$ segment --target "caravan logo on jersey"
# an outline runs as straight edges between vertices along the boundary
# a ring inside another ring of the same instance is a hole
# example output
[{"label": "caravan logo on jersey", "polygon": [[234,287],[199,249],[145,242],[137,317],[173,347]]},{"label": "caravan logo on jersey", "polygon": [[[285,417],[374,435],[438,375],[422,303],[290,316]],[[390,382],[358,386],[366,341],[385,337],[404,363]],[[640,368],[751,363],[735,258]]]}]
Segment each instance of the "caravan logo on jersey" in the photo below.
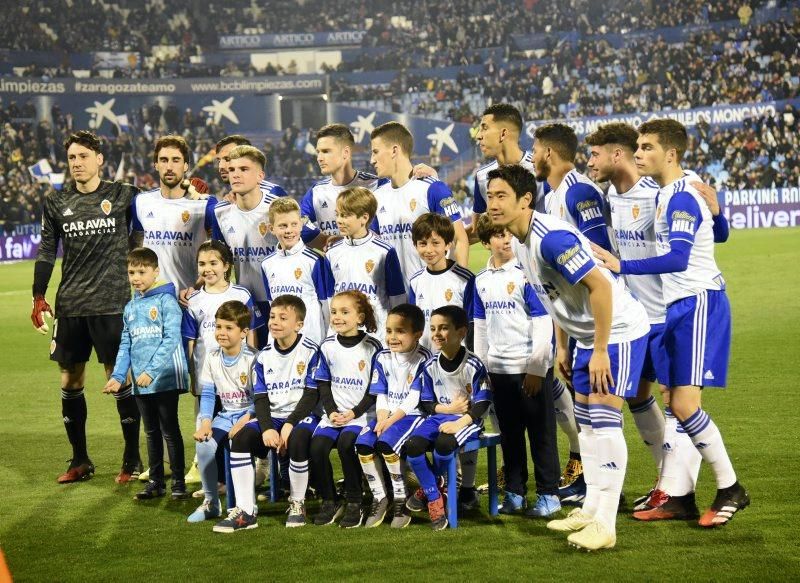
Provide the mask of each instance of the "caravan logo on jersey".
[{"label": "caravan logo on jersey", "polygon": [[189,221],[191,216],[188,210],[184,210],[181,214],[181,219],[185,226]]},{"label": "caravan logo on jersey", "polygon": [[368,274],[369,274],[374,270],[375,266],[375,262],[371,259],[365,262],[365,269]]},{"label": "caravan logo on jersey", "polygon": [[101,209],[107,217],[109,215],[112,209],[112,203],[107,199],[105,199],[101,201],[100,206]]},{"label": "caravan logo on jersey", "polygon": [[258,230],[260,235],[264,238],[268,232],[268,226],[266,222],[262,221],[261,221],[258,226]]},{"label": "caravan logo on jersey", "polygon": [[156,321],[158,317],[158,309],[154,306],[152,306],[149,311],[149,316],[152,321]]}]

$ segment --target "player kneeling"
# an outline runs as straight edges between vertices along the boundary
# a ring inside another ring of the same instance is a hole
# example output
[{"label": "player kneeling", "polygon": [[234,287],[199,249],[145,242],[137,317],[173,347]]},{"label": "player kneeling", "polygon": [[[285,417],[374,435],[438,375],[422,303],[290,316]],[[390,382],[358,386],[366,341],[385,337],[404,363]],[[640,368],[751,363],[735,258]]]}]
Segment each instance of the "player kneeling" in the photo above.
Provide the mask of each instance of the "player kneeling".
[{"label": "player kneeling", "polygon": [[[204,360],[198,383],[201,389],[199,418],[201,427],[193,434],[197,443],[196,450],[204,497],[204,501],[188,518],[188,522],[195,523],[220,516],[220,503],[217,485],[217,469],[216,454],[218,447],[234,437],[254,415],[252,390],[249,380],[249,373],[256,353],[246,343],[252,316],[247,306],[238,300],[232,300],[223,303],[215,312],[215,340],[220,346],[209,351]],[[213,417],[216,395],[220,398],[222,410]]]},{"label": "player kneeling", "polygon": [[431,352],[418,344],[425,326],[424,314],[421,309],[411,304],[400,304],[389,311],[385,329],[387,350],[383,350],[377,354],[369,392],[376,396],[376,420],[371,421],[361,432],[356,441],[356,448],[362,468],[372,489],[373,501],[365,524],[366,528],[380,526],[385,516],[389,504],[380,467],[375,464],[374,455],[376,451],[383,457],[391,479],[393,502],[392,528],[405,528],[411,521],[405,507],[405,486],[401,469],[400,454],[406,441],[423,420],[418,407],[420,399],[419,385],[415,381],[420,376],[424,363],[432,357]]},{"label": "player kneeling", "polygon": [[254,485],[254,469],[251,456],[266,457],[269,448],[275,450],[276,454],[289,454],[290,506],[286,527],[305,526],[305,496],[308,484],[309,449],[311,436],[320,419],[311,413],[318,401],[317,385],[311,374],[317,365],[319,346],[298,333],[303,326],[306,311],[303,301],[296,296],[284,295],[275,298],[271,305],[268,324],[271,340],[255,358],[251,377],[254,396],[256,420],[248,422],[232,440],[230,458],[231,473],[237,504],[226,519],[216,524],[213,531],[227,533],[257,527]]}]

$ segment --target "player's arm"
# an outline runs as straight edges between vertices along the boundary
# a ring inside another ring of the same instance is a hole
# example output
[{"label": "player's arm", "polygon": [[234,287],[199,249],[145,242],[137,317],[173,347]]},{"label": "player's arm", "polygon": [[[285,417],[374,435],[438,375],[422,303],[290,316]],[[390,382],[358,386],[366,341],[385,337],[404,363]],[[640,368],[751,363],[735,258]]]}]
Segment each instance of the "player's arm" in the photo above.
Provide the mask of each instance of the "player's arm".
[{"label": "player's arm", "polygon": [[463,308],[467,314],[468,320],[467,335],[465,338],[465,344],[469,350],[474,350],[474,337],[475,333],[474,316],[475,279],[474,275],[470,274],[471,276],[464,289],[463,300]]},{"label": "player's arm", "polygon": [[129,245],[130,249],[141,247],[143,246],[144,230],[138,215],[137,204],[139,195],[138,194],[132,199],[129,210],[131,219],[130,223],[129,240]]},{"label": "player's arm", "polygon": [[474,337],[473,341],[474,345],[474,352],[482,362],[487,363],[488,359],[489,341],[487,331],[487,325],[485,313],[485,306],[478,290],[476,289],[473,295],[473,309]]},{"label": "player's arm", "polygon": [[214,384],[209,377],[210,370],[208,364],[208,359],[206,359],[199,383],[201,388],[198,418],[200,422],[200,426],[193,436],[195,440],[199,442],[208,440],[212,434],[212,422],[216,397],[216,389]]},{"label": "player's arm", "polygon": [[329,261],[320,255],[312,268],[311,277],[319,303],[320,303],[324,330],[328,329],[330,321],[330,315],[329,302],[333,295],[334,283],[334,278]]},{"label": "player's arm", "polygon": [[729,236],[729,224],[726,218],[721,212],[716,189],[710,185],[698,181],[694,181],[689,184],[694,187],[705,202],[711,212],[713,219],[713,231],[715,243],[722,243],[726,242]]},{"label": "player's arm", "polygon": [[469,239],[462,221],[458,220],[453,223],[455,235],[454,238],[454,244],[453,259],[461,266],[468,269],[469,259],[469,254],[470,244]]},{"label": "player's arm", "polygon": [[593,348],[589,364],[590,385],[595,392],[607,394],[614,385],[608,348],[612,317],[612,291],[610,281],[595,267],[581,280],[581,284],[588,288],[590,303],[595,329]]},{"label": "player's arm", "polygon": [[263,366],[258,357],[253,363],[250,376],[253,388],[255,416],[262,434],[262,440],[265,446],[277,449],[281,446],[280,434],[275,430],[271,415],[271,404],[263,373]]},{"label": "player's arm", "polygon": [[472,388],[472,399],[468,410],[457,420],[441,424],[439,428],[442,433],[454,434],[473,423],[477,423],[487,412],[491,404],[492,398],[491,391],[488,379],[488,372],[482,363],[480,368],[476,371],[471,382]]},{"label": "player's arm", "polygon": [[36,262],[34,266],[34,275],[32,289],[33,303],[31,317],[32,324],[37,331],[43,334],[48,334],[49,328],[45,320],[45,314],[52,318],[54,314],[45,297],[55,263],[60,234],[53,205],[52,196],[46,196],[42,212],[42,220],[41,241]]},{"label": "player's arm", "polygon": [[532,343],[532,349],[526,363],[526,375],[522,386],[528,395],[535,396],[541,388],[542,382],[553,363],[553,352],[552,348],[553,332],[553,326],[552,322],[530,284],[526,281],[523,288],[523,296],[529,319],[529,332]]},{"label": "player's arm", "polygon": [[[357,405],[350,410],[352,413],[354,419],[358,418],[365,414],[369,409],[375,405],[376,399],[376,395],[371,392],[371,383],[367,387],[361,400]],[[377,353],[373,355],[371,364],[370,377],[371,379],[376,368],[376,361]]]},{"label": "player's arm", "polygon": [[286,422],[294,426],[303,419],[312,413],[318,402],[320,395],[318,389],[318,384],[314,377],[314,372],[318,365],[320,356],[317,350],[308,363],[307,368],[304,391],[293,412],[287,418]]},{"label": "player's arm", "polygon": [[215,197],[209,197],[206,204],[204,216],[204,224],[208,240],[214,238],[214,228],[216,221],[215,208],[218,201]]},{"label": "player's arm", "polygon": [[569,188],[566,194],[566,202],[567,210],[576,222],[577,227],[582,234],[595,244],[610,251],[613,247],[609,238],[608,230],[603,210],[604,202],[601,195],[593,186],[583,183],[577,183]]},{"label": "player's arm", "polygon": [[387,253],[385,260],[385,282],[387,294],[389,298],[389,306],[392,308],[408,301],[408,297],[405,286],[405,283],[396,250],[393,246]]}]

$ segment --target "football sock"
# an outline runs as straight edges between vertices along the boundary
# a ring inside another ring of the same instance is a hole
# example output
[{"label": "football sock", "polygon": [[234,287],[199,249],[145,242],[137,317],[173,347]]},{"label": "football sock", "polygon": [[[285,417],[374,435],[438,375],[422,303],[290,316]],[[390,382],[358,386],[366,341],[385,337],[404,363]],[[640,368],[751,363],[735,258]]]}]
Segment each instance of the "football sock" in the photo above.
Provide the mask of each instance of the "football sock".
[{"label": "football sock", "polygon": [[118,392],[114,394],[116,405],[120,420],[120,424],[124,440],[124,447],[123,460],[127,463],[140,463],[139,444],[140,414],[133,395],[131,385],[125,385]]},{"label": "football sock", "polygon": [[677,441],[679,445],[677,453],[680,460],[681,478],[679,490],[686,494],[695,491],[699,473],[702,462],[702,457],[700,453],[693,443],[683,427],[677,423]]},{"label": "football sock", "polygon": [[586,485],[586,493],[582,508],[586,514],[594,515],[598,505],[598,491],[596,482],[597,472],[596,466],[597,462],[597,456],[595,438],[592,428],[588,403],[575,402],[575,419],[581,429],[579,434],[580,454],[582,460],[584,481]]},{"label": "football sock", "polygon": [[736,483],[736,475],[719,431],[712,419],[699,407],[691,416],[680,422],[682,426],[705,461],[710,464],[715,475],[718,489],[724,489]]},{"label": "football sock", "polygon": [[635,423],[641,437],[648,448],[655,462],[658,471],[660,470],[662,462],[662,447],[664,439],[664,429],[665,425],[664,418],[658,405],[652,394],[647,401],[629,407]]},{"label": "football sock", "polygon": [[255,510],[254,481],[254,474],[255,472],[250,453],[230,452],[230,467],[236,500],[236,506],[249,515],[253,515]]},{"label": "football sock", "polygon": [[[662,448],[662,465],[657,488],[672,496],[678,496],[680,488],[680,478],[682,471],[680,467],[681,461],[679,455],[679,448],[684,445],[678,437],[677,429],[679,425],[670,408],[666,407],[664,412],[665,420],[664,438]],[[691,449],[696,450],[691,443]]]},{"label": "football sock", "polygon": [[594,514],[595,518],[605,526],[611,532],[615,532],[616,518],[627,466],[628,452],[622,428],[622,412],[613,407],[593,404],[590,409],[597,459],[595,464],[596,472],[596,481],[599,493],[597,510]]},{"label": "football sock", "polygon": [[[460,487],[467,489],[473,489],[475,486],[476,475],[477,469],[478,451],[472,451],[474,452],[460,453],[459,455],[461,466],[462,477]],[[443,475],[446,475],[447,470],[445,466]]]},{"label": "football sock", "polygon": [[358,454],[361,466],[373,495],[374,499],[380,501],[386,497],[381,470],[376,466],[374,453],[366,455]]},{"label": "football sock", "polygon": [[289,467],[290,489],[290,497],[294,500],[305,500],[309,477],[309,464],[308,460],[302,461],[298,461],[290,460]]},{"label": "football sock", "polygon": [[[219,499],[217,483],[218,479],[217,463],[216,456],[218,445],[215,439],[210,438],[206,441],[197,443],[196,448],[196,456],[198,460],[198,468],[200,472],[203,492],[206,500],[211,500],[215,505],[219,506]],[[233,459],[234,453],[231,453],[231,466],[233,463]],[[238,488],[234,487],[237,497],[238,502]]]},{"label": "football sock", "polygon": [[557,422],[560,428],[568,436],[570,452],[576,453],[580,450],[580,446],[578,438],[578,426],[575,419],[573,398],[568,388],[560,379],[555,378],[553,385],[554,406],[556,415]]},{"label": "football sock", "polygon": [[402,500],[405,496],[405,485],[401,468],[400,456],[396,453],[389,454],[384,454],[383,458],[390,475],[394,500]]},{"label": "football sock", "polygon": [[72,457],[72,464],[76,465],[89,460],[87,449],[85,426],[87,417],[87,408],[84,393],[84,387],[74,390],[61,389],[62,405],[62,416],[67,435],[73,450]]},{"label": "football sock", "polygon": [[421,487],[429,502],[439,499],[440,495],[437,485],[436,478],[425,454],[417,456],[408,456],[407,461],[416,475]]}]

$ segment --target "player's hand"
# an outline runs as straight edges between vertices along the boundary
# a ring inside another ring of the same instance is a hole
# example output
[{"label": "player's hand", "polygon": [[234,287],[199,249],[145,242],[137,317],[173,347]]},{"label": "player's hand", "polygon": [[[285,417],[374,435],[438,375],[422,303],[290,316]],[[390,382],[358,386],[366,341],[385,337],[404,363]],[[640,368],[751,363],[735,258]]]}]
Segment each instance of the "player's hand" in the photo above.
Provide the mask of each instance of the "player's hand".
[{"label": "player's hand", "polygon": [[236,195],[232,191],[228,191],[222,198],[223,202],[228,202],[232,204],[235,204],[236,200]]},{"label": "player's hand", "polygon": [[601,247],[593,243],[590,243],[595,258],[600,261],[601,265],[606,268],[615,273],[619,273],[621,269],[620,260],[613,254]]},{"label": "player's hand", "polygon": [[107,382],[102,391],[105,394],[113,394],[118,392],[121,388],[122,384],[118,380],[111,378]]},{"label": "player's hand", "polygon": [[392,424],[388,418],[377,422],[374,431],[379,438],[385,430],[386,431]]},{"label": "player's hand", "polygon": [[442,433],[454,435],[456,433],[462,428],[460,424],[456,421],[449,421],[442,423],[439,427],[439,431]]},{"label": "player's hand", "polygon": [[355,419],[355,415],[352,410],[348,410],[340,414],[338,425],[346,425],[350,422]]},{"label": "player's hand", "polygon": [[541,377],[534,375],[526,374],[523,381],[523,389],[525,393],[528,397],[534,397],[538,394],[542,387],[543,381]]},{"label": "player's hand", "polygon": [[229,431],[228,434],[229,440],[232,440],[239,431],[248,423],[250,419],[249,415],[245,415],[237,421]]},{"label": "player's hand", "polygon": [[281,446],[281,441],[280,434],[274,429],[268,429],[262,433],[262,439],[265,446],[276,450]]},{"label": "player's hand", "polygon": [[188,300],[189,296],[193,294],[197,290],[193,287],[190,287],[179,291],[179,304],[184,308],[188,308]]},{"label": "player's hand", "polygon": [[212,430],[210,426],[208,427],[202,427],[193,434],[193,438],[198,442],[206,442],[211,438],[212,434]]},{"label": "player's hand", "polygon": [[717,216],[720,212],[720,208],[716,190],[714,187],[698,181],[694,181],[689,184],[696,188],[698,192],[706,203],[712,215]]},{"label": "player's hand", "polygon": [[419,163],[413,167],[412,172],[412,177],[417,179],[422,178],[430,177],[438,180],[438,172],[432,167],[425,164]]},{"label": "player's hand", "polygon": [[341,235],[332,235],[327,238],[324,246],[323,247],[323,251],[327,252],[330,247],[331,246],[335,243],[345,238]]},{"label": "player's hand", "polygon": [[44,335],[47,335],[49,331],[49,327],[45,319],[48,315],[52,320],[54,316],[52,309],[43,295],[37,295],[32,298],[33,308],[32,306],[31,320],[36,331]]},{"label": "player's hand", "polygon": [[209,190],[208,184],[203,180],[197,177],[182,180],[181,186],[186,192],[187,197],[192,200],[200,200],[209,198],[208,194]]},{"label": "player's hand", "polygon": [[572,383],[572,369],[569,352],[567,349],[561,349],[557,348],[556,353],[556,364],[559,372],[566,383],[571,389]]},{"label": "player's hand", "polygon": [[288,446],[288,440],[290,436],[294,426],[286,421],[281,429],[280,434],[280,444],[279,453],[287,452]]},{"label": "player's hand", "polygon": [[464,396],[457,396],[448,407],[449,410],[448,413],[461,415],[466,413],[469,409],[471,404],[469,399]]},{"label": "player's hand", "polygon": [[145,387],[149,386],[152,382],[152,377],[147,373],[143,372],[136,378],[136,382],[137,386],[141,387]]},{"label": "player's hand", "polygon": [[611,370],[610,358],[607,350],[602,350],[594,348],[589,363],[589,369],[590,385],[594,393],[609,394],[609,390],[614,387],[614,382]]}]

